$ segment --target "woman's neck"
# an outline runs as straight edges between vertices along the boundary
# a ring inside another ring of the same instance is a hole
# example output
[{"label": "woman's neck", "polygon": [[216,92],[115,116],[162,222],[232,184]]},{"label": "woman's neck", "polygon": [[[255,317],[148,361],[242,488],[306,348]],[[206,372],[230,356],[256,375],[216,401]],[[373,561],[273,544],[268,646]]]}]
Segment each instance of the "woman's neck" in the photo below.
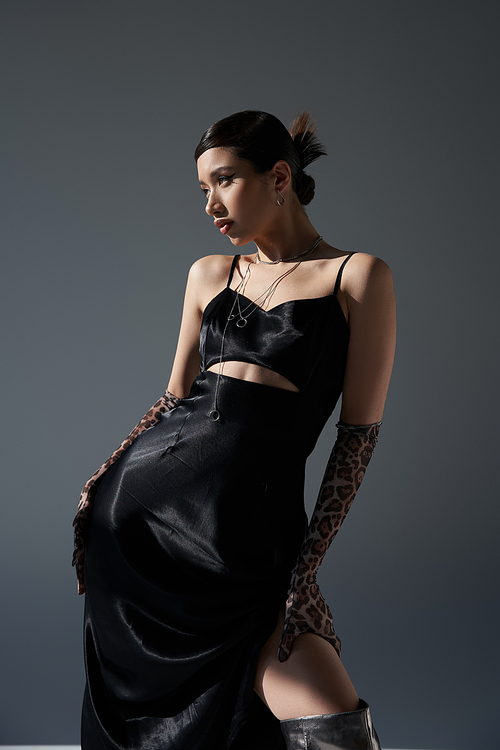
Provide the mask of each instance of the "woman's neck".
[{"label": "woman's neck", "polygon": [[264,262],[270,262],[292,258],[312,247],[319,234],[313,226],[303,208],[299,207],[295,210],[288,212],[280,220],[279,225],[275,225],[266,235],[255,239],[260,260]]}]

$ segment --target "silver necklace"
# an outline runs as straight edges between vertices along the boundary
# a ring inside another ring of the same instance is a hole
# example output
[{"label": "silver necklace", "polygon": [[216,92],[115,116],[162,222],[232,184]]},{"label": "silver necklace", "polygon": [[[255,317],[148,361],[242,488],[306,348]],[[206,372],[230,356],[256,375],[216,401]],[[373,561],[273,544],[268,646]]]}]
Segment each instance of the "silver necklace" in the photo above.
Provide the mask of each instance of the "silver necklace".
[{"label": "silver necklace", "polygon": [[[228,327],[230,322],[236,319],[236,327],[241,328],[246,327],[248,319],[258,308],[262,308],[272,295],[280,282],[300,265],[303,258],[314,250],[323,239],[321,235],[309,249],[286,260],[299,259],[294,265],[283,273],[274,281],[254,301],[250,300],[242,310],[240,302],[241,290],[245,287],[251,265],[258,262],[274,265],[286,259],[279,259],[275,261],[261,261],[258,255],[258,250],[254,257],[248,264],[242,279],[235,289],[235,297],[224,326],[221,338],[221,346],[218,365],[217,380],[215,385],[213,406],[208,416],[212,421],[219,422],[222,418],[218,405],[218,398],[222,367],[224,346]],[[245,317],[244,313],[250,308],[250,312]],[[234,312],[237,307],[237,313]]]},{"label": "silver necklace", "polygon": [[310,248],[296,255],[277,259],[272,261],[265,261],[260,258],[258,250],[257,249],[256,256],[256,262],[270,265],[274,265],[282,262],[295,260],[304,256],[312,252],[320,243],[323,239],[322,235],[318,237]]},{"label": "silver necklace", "polygon": [[[257,261],[254,259],[249,262],[243,278],[235,290],[236,296],[230,313],[228,317],[228,322],[237,318],[236,325],[240,329],[246,326],[248,319],[259,307],[263,309],[267,301],[271,298],[280,282],[288,275],[294,271],[301,261],[299,261],[283,273],[274,281],[254,300],[250,300],[242,310],[240,299],[243,295],[243,291],[249,272],[250,266]],[[251,311],[245,316],[247,309]],[[237,313],[233,310],[237,306]]]}]

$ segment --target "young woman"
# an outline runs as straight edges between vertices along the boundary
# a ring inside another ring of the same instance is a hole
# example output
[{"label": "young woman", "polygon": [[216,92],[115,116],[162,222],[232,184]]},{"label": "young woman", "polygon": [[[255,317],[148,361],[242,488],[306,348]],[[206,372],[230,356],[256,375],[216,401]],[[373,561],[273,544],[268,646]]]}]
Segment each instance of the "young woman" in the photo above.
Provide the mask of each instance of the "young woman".
[{"label": "young woman", "polygon": [[[75,523],[75,555],[80,593],[86,592],[85,629],[86,688],[82,724],[82,749],[254,750],[379,748],[367,705],[360,700],[340,660],[340,643],[333,629],[332,616],[316,584],[316,572],[357,491],[376,443],[393,361],[395,333],[395,310],[391,274],[386,264],[371,255],[345,253],[327,244],[314,228],[303,208],[314,196],[314,181],[303,169],[324,152],[306,113],[297,118],[289,133],[279,120],[263,112],[245,111],[219,121],[204,134],[195,152],[200,184],[216,229],[244,254],[203,257],[193,265],[189,274],[179,341],[168,389],[119,448],[85,485]],[[342,391],[342,409],[337,436],[309,525],[303,509],[304,464]]]}]

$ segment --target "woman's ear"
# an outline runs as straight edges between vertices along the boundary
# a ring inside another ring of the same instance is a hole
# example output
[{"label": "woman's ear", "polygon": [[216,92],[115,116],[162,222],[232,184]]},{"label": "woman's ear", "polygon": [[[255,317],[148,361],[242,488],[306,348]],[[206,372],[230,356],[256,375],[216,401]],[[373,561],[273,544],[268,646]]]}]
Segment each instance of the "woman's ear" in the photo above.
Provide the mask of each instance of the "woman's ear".
[{"label": "woman's ear", "polygon": [[272,169],[274,182],[274,189],[282,193],[288,186],[292,184],[292,178],[289,164],[285,160],[281,160],[276,163]]}]

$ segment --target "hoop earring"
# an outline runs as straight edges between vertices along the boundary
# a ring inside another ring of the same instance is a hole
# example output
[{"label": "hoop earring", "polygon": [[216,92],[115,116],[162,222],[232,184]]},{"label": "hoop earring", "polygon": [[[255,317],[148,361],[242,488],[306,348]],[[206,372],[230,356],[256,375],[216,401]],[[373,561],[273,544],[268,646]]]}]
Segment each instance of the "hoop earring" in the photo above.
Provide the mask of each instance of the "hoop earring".
[{"label": "hoop earring", "polygon": [[[278,190],[276,195],[276,199],[278,206],[282,207],[284,204],[286,200],[284,196],[281,194],[279,190]],[[280,201],[281,198],[281,203]]]}]

